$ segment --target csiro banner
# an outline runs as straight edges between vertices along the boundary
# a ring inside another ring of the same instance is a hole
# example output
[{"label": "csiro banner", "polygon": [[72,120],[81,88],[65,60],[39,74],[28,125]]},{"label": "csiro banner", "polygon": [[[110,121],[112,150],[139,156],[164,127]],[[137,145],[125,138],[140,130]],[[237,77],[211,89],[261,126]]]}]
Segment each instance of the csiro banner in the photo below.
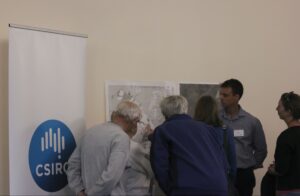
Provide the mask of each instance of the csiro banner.
[{"label": "csiro banner", "polygon": [[86,36],[55,31],[45,29],[28,27],[17,25],[10,25],[9,30],[9,161],[10,195],[67,195],[71,193],[67,185],[67,180],[65,172],[67,168],[67,161],[76,146],[76,143],[85,129],[84,109],[85,101],[85,84]]}]

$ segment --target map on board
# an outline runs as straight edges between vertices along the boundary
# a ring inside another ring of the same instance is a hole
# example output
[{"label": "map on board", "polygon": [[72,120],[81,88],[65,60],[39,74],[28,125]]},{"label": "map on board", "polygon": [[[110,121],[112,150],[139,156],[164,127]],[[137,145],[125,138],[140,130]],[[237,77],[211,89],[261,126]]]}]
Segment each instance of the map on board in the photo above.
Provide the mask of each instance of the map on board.
[{"label": "map on board", "polygon": [[106,81],[106,117],[109,121],[112,112],[114,111],[118,103],[123,100],[129,100],[134,102],[141,108],[142,112],[142,121],[146,124],[150,124],[151,127],[154,128],[159,125],[165,120],[163,116],[160,111],[159,104],[163,98],[170,95],[179,94],[178,84],[166,82],[146,82],[112,81]]},{"label": "map on board", "polygon": [[145,124],[150,124],[151,127],[154,128],[159,125],[165,120],[162,114],[161,114],[159,105],[162,99],[167,96],[172,95],[177,95],[179,94],[183,96],[188,100],[189,104],[188,114],[192,116],[194,115],[194,109],[199,98],[203,95],[210,95],[214,97],[218,96],[219,84],[192,84],[188,83],[166,82],[150,82],[128,81],[106,81],[105,85],[106,93],[106,119],[110,120],[111,113],[114,111],[118,103],[123,100],[129,100],[134,102],[142,109],[143,116],[141,121]]},{"label": "map on board", "polygon": [[194,114],[197,102],[201,96],[206,95],[210,95],[213,97],[217,98],[219,93],[219,85],[217,84],[196,84],[184,83],[180,83],[180,95],[184,96],[188,101],[189,105],[188,110],[188,114],[192,116],[194,116]]}]

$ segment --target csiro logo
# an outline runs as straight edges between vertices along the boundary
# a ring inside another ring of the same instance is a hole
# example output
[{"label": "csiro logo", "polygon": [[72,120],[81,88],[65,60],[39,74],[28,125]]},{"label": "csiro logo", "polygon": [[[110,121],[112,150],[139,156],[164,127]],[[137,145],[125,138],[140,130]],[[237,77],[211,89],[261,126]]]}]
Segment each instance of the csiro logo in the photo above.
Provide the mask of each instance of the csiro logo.
[{"label": "csiro logo", "polygon": [[58,191],[67,185],[67,177],[65,172],[67,168],[67,162],[69,158],[76,146],[74,138],[70,130],[63,122],[56,120],[47,120],[39,125],[35,131],[32,137],[29,150],[29,164],[32,176],[37,185],[42,189],[48,192],[53,192]]}]

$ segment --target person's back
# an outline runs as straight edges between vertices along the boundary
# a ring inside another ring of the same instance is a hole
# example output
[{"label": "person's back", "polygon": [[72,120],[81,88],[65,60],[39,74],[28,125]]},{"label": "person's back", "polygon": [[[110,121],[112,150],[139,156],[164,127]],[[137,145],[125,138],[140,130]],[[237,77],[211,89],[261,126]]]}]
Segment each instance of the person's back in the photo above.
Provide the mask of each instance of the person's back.
[{"label": "person's back", "polygon": [[127,164],[129,155],[130,141],[129,139],[136,133],[137,124],[141,118],[141,110],[135,103],[128,101],[123,101],[118,104],[116,109],[112,114],[112,121],[95,126],[89,129],[76,148],[69,159],[67,172],[68,184],[72,191],[78,196],[95,195],[99,195],[103,196],[108,195],[125,195],[124,189],[120,182],[123,173]]},{"label": "person's back", "polygon": [[276,170],[280,175],[278,176],[277,187],[278,190],[285,190],[300,189],[300,132],[300,123],[296,126],[290,127],[284,131],[280,134],[277,140],[275,154],[276,166]]},{"label": "person's back", "polygon": [[275,152],[274,156],[275,160],[272,164],[269,165],[267,173],[263,177],[261,185],[261,195],[264,196],[276,195],[277,196],[293,196],[300,195],[300,142],[299,144],[300,136],[300,96],[292,91],[292,92],[282,94],[278,102],[276,109],[278,113],[279,118],[284,121],[287,127],[277,138]]},{"label": "person's back", "polygon": [[202,122],[212,126],[214,127],[218,136],[218,138],[219,142],[223,145],[224,151],[227,158],[229,168],[228,172],[228,176],[230,179],[232,184],[233,184],[236,174],[236,151],[234,141],[233,130],[224,125],[220,118],[219,117],[218,112],[219,110],[217,102],[215,98],[209,95],[202,95],[197,102],[195,110],[194,119]]},{"label": "person's back", "polygon": [[218,140],[214,128],[203,123],[194,120],[189,116],[185,114],[176,114],[167,118],[167,120],[161,125],[156,128],[152,140],[151,153],[150,160],[155,176],[161,187],[167,195],[227,195],[226,162],[222,146]]},{"label": "person's back", "polygon": [[284,195],[285,192],[291,194],[300,195],[300,142],[299,144],[300,136],[300,96],[292,91],[288,93],[283,93],[279,101],[276,109],[280,118],[285,122],[288,128],[279,135],[277,139],[275,152],[274,156],[275,160],[274,170],[275,168],[275,175],[277,175],[277,195]]},{"label": "person's back", "polygon": [[[125,162],[128,160],[129,142],[129,138],[127,134],[118,126],[112,123],[104,123],[104,124],[96,126],[90,129],[83,139],[81,145],[81,153],[82,175],[85,177],[82,179],[85,186],[87,192],[94,192],[93,187],[99,178],[101,173],[103,174],[107,168],[109,163],[108,160],[111,159],[118,160],[118,162]],[[114,182],[114,179],[110,179],[110,183],[106,183],[105,189],[109,190],[118,189],[118,187],[115,187],[117,182]],[[123,147],[118,149],[114,148],[114,147],[118,141],[118,146]],[[108,193],[110,192],[103,189],[101,193]],[[111,155],[112,151],[115,151],[112,158]],[[102,177],[110,178],[110,176],[104,176]],[[126,163],[122,163],[123,166]],[[113,169],[118,169],[117,167]],[[97,149],[97,152],[94,150]]]}]

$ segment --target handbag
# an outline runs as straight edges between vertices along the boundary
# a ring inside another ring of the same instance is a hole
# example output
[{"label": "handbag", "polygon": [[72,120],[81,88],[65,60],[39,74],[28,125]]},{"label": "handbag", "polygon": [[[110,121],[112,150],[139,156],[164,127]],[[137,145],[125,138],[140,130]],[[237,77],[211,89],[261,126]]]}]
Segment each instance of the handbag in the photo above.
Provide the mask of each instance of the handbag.
[{"label": "handbag", "polygon": [[263,177],[261,183],[261,196],[275,196],[276,194],[276,176],[271,174],[267,171]]}]

